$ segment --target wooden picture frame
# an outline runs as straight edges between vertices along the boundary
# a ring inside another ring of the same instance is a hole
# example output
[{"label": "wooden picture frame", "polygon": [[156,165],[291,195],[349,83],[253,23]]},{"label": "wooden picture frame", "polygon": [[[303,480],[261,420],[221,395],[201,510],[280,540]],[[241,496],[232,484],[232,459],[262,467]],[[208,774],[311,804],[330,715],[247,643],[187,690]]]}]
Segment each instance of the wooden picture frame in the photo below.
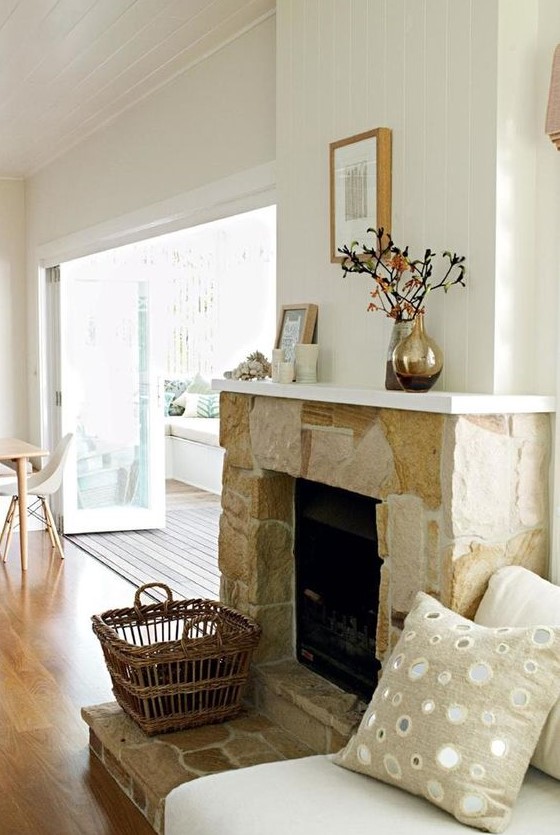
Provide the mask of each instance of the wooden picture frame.
[{"label": "wooden picture frame", "polygon": [[388,128],[377,128],[330,144],[330,242],[332,263],[341,263],[343,259],[338,251],[344,244],[349,245],[356,240],[361,244],[366,238],[366,229],[383,227],[389,235],[391,228],[392,197],[391,192],[392,170],[392,131]]},{"label": "wooden picture frame", "polygon": [[303,304],[282,305],[279,321],[275,347],[284,349],[284,356],[286,361],[295,361],[295,345],[299,343],[312,343],[314,335],[318,311],[318,305],[305,303]]}]

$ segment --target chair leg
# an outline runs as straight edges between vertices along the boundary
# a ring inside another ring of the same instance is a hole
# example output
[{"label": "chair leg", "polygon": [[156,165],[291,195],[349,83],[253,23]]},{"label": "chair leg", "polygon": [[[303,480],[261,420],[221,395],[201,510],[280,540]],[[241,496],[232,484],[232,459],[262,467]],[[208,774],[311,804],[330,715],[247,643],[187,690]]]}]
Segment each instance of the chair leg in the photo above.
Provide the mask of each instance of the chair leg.
[{"label": "chair leg", "polygon": [[51,533],[55,540],[56,546],[55,546],[58,551],[60,555],[61,559],[64,559],[64,555],[62,547],[56,526],[54,522],[50,508],[47,502],[45,500],[44,505],[46,514],[49,524]]},{"label": "chair leg", "polygon": [[11,516],[14,510],[14,505],[16,498],[12,496],[10,503],[5,519],[1,534],[0,535],[0,549],[6,533],[9,527]]},{"label": "chair leg", "polygon": [[18,505],[18,497],[16,496],[12,498],[11,511],[9,521],[6,538],[5,548],[3,558],[3,562],[6,562],[11,541],[13,529],[14,518],[17,511]]},{"label": "chair leg", "polygon": [[38,498],[40,502],[45,526],[49,535],[52,547],[55,548],[56,546],[56,541],[54,537],[52,528],[47,512],[47,506],[46,501],[43,496]]}]

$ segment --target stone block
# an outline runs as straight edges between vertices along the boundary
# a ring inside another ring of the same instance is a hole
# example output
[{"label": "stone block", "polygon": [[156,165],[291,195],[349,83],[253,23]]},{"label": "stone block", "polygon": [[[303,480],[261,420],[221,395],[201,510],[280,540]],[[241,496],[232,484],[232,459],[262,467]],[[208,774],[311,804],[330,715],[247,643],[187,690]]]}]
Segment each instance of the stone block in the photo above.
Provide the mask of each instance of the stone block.
[{"label": "stone block", "polygon": [[326,753],[337,753],[346,745],[353,733],[357,729],[357,725],[349,734],[342,734],[332,728],[327,728],[327,744]]},{"label": "stone block", "polygon": [[441,502],[441,455],[445,417],[436,413],[413,412],[401,410],[383,409],[380,413],[380,420],[393,456],[394,465],[399,481],[399,492],[413,494],[419,496],[430,510],[438,508]]},{"label": "stone block", "polygon": [[231,580],[239,580],[247,585],[249,580],[249,562],[247,536],[246,530],[237,526],[237,518],[226,513],[221,514],[219,527],[218,560],[219,570]]},{"label": "stone block", "polygon": [[398,487],[392,452],[379,423],[373,423],[366,433],[355,436],[352,429],[345,427],[338,427],[330,429],[316,429],[312,431],[307,475],[310,479],[376,498],[383,498]]},{"label": "stone block", "polygon": [[294,593],[294,576],[293,533],[291,528],[281,522],[271,521],[262,522],[254,521],[249,525],[247,555],[249,563],[247,583],[250,603],[257,605],[262,605],[292,602]]},{"label": "stone block", "polygon": [[103,750],[103,763],[106,769],[113,778],[127,795],[131,796],[132,783],[131,778],[123,766],[120,759],[117,758],[108,748],[104,747]]},{"label": "stone block", "polygon": [[513,494],[512,525],[513,531],[522,528],[531,528],[543,524],[548,518],[548,470],[550,463],[549,447],[537,440],[522,441],[518,449],[518,455],[515,470],[516,488]]},{"label": "stone block", "polygon": [[293,525],[294,515],[294,479],[286,474],[269,471],[264,471],[261,478],[252,478],[251,503],[251,515],[260,520],[274,519]]},{"label": "stone block", "polygon": [[381,567],[380,575],[379,602],[377,619],[376,640],[376,657],[383,662],[389,647],[389,636],[391,604],[389,595],[390,591],[390,565],[386,560]]},{"label": "stone block", "polygon": [[252,495],[254,479],[260,477],[260,470],[250,469],[245,469],[228,464],[224,469],[223,476],[222,499],[226,491],[231,491],[250,500]]},{"label": "stone block", "polygon": [[468,422],[473,424],[488,432],[505,435],[509,435],[509,423],[508,416],[504,414],[484,414],[482,415],[465,415],[464,419]]},{"label": "stone block", "polygon": [[486,589],[490,576],[499,568],[507,564],[505,543],[487,544],[476,542],[471,542],[466,552],[454,558],[450,566],[451,571],[449,607],[464,616],[472,619]]},{"label": "stone block", "polygon": [[264,606],[250,605],[248,615],[259,623],[262,629],[262,634],[258,646],[253,655],[255,664],[267,661],[273,661],[292,656],[295,642],[294,608],[292,603],[285,604]]},{"label": "stone block", "polygon": [[449,489],[445,491],[443,502],[446,528],[445,533],[451,539],[476,537],[481,539],[494,541],[507,538],[510,530],[510,497],[514,474],[513,470],[516,452],[515,443],[508,436],[494,432],[461,416],[455,419],[453,438],[446,438],[446,452],[444,456],[445,482]]},{"label": "stone block", "polygon": [[506,565],[520,565],[541,576],[546,577],[548,569],[548,538],[543,528],[522,532],[510,539],[506,546]]},{"label": "stone block", "polygon": [[220,593],[219,600],[231,607],[236,609],[246,615],[249,609],[249,595],[248,586],[244,583],[240,581],[231,579],[221,573],[220,582]]},{"label": "stone block", "polygon": [[379,422],[379,409],[374,407],[362,406],[347,404],[332,404],[333,412],[333,427],[344,427],[350,429],[357,443]]},{"label": "stone block", "polygon": [[182,753],[182,759],[183,765],[187,770],[195,775],[203,775],[221,772],[230,769],[234,766],[227,755],[221,748],[213,747]]},{"label": "stone block", "polygon": [[235,526],[238,530],[243,530],[247,525],[251,516],[251,502],[250,498],[244,496],[228,487],[224,486],[221,497],[222,513],[226,514],[231,524]]},{"label": "stone block", "polygon": [[425,588],[426,582],[425,523],[423,501],[414,495],[397,496],[393,495],[388,498],[388,532],[391,575],[391,609],[407,614],[414,601],[417,591]]},{"label": "stone block", "polygon": [[179,750],[184,752],[188,752],[208,747],[215,747],[226,741],[229,737],[229,721],[228,724],[221,724],[205,725],[179,731],[174,731],[171,738],[167,735],[163,738],[172,740],[173,746]]},{"label": "stone block", "polygon": [[278,753],[262,738],[255,736],[249,736],[245,737],[239,737],[232,739],[225,744],[223,748],[224,753],[228,758],[233,767],[242,767],[262,763],[278,761]]},{"label": "stone block", "polygon": [[522,439],[531,440],[529,439],[538,440],[547,447],[550,447],[551,435],[551,414],[514,414],[510,415],[510,432],[512,437]]},{"label": "stone block", "polygon": [[267,715],[274,723],[287,730],[314,753],[327,753],[327,730],[321,722],[306,715],[301,709],[285,698],[273,692],[264,685],[260,685],[258,692],[257,708]]},{"label": "stone block", "polygon": [[250,416],[250,429],[253,455],[259,467],[299,477],[301,470],[301,415],[302,401],[263,397],[255,399],[255,404]]},{"label": "stone block", "polygon": [[279,756],[289,759],[293,759],[308,756],[312,751],[298,739],[270,723],[270,727],[262,731],[261,733],[266,742],[277,752]]},{"label": "stone block", "polygon": [[158,797],[164,797],[175,787],[185,781],[187,776],[183,772],[182,767],[181,754],[179,750],[169,745],[159,745],[148,742],[143,745],[125,748],[122,753],[122,762],[128,774],[135,780],[141,780],[144,785],[149,787],[152,794]]},{"label": "stone block", "polygon": [[333,425],[333,416],[334,404],[321,402],[309,401],[304,401],[302,407],[301,418],[302,426],[306,427],[311,426],[311,427],[318,426],[329,427]]},{"label": "stone block", "polygon": [[252,396],[221,392],[220,397],[220,445],[227,450],[224,460],[224,472],[227,467],[234,466],[252,470],[254,462],[251,447],[251,441],[249,425],[249,418],[253,402]]},{"label": "stone block", "polygon": [[439,525],[435,518],[427,521],[426,536],[426,562],[427,566],[426,577],[426,584],[424,589],[427,593],[439,598],[440,586],[440,546]]},{"label": "stone block", "polygon": [[376,524],[378,544],[378,553],[380,557],[385,558],[387,557],[389,552],[388,547],[387,533],[388,517],[388,506],[385,500],[376,506]]}]

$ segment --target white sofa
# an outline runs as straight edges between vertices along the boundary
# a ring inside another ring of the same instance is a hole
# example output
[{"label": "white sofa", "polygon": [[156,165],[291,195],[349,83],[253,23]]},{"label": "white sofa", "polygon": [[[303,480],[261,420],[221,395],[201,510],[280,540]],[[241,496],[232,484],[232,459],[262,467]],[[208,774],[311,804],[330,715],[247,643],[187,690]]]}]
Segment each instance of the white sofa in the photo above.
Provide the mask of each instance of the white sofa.
[{"label": "white sofa", "polygon": [[[165,810],[165,835],[320,835],[457,835],[475,830],[460,823],[447,813],[423,799],[381,782],[332,764],[329,756],[318,755],[301,759],[264,764],[204,777],[179,786],[167,796]],[[506,831],[510,835],[557,835],[560,831],[560,782],[531,767],[516,803],[511,822]]]},{"label": "white sofa", "polygon": [[215,494],[221,494],[222,472],[224,451],[219,445],[219,418],[169,416],[165,417],[165,430],[166,478],[178,480]]}]

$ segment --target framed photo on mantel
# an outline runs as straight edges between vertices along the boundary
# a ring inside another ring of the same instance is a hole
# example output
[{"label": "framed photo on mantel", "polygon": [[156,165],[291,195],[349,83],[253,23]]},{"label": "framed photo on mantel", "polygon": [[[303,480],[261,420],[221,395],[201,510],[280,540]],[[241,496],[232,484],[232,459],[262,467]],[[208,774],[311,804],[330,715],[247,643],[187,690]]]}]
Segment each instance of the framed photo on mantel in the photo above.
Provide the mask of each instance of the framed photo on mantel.
[{"label": "framed photo on mantel", "polygon": [[383,228],[390,234],[391,224],[392,131],[388,128],[377,128],[330,144],[330,228],[331,262],[343,262],[338,249],[357,240],[361,245],[366,239],[367,228]]},{"label": "framed photo on mantel", "polygon": [[282,306],[281,310],[275,347],[284,349],[285,361],[295,361],[295,345],[299,343],[312,343],[318,314],[318,306],[314,304],[303,303]]}]

